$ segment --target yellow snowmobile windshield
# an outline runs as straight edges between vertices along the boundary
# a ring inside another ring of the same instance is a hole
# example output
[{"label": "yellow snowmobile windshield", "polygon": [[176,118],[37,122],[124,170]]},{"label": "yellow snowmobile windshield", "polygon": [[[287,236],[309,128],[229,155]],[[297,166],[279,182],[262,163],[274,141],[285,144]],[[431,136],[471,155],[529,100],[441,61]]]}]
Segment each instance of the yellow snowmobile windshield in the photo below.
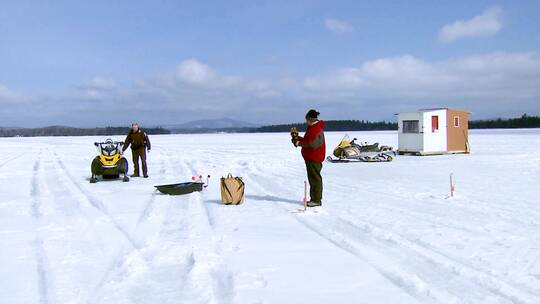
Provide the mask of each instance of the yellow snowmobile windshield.
[{"label": "yellow snowmobile windshield", "polygon": [[120,150],[120,144],[116,142],[108,141],[107,142],[99,144],[100,153],[99,157],[103,167],[107,168],[111,168],[116,166],[118,161],[123,157]]},{"label": "yellow snowmobile windshield", "polygon": [[350,139],[348,135],[346,134],[343,138],[340,143],[336,148],[336,149],[341,148],[341,149],[351,146],[350,141]]},{"label": "yellow snowmobile windshield", "polygon": [[333,152],[334,156],[338,157],[340,158],[345,156],[345,149],[349,147],[351,147],[350,140],[349,136],[346,134],[338,145],[334,150]]},{"label": "yellow snowmobile windshield", "polygon": [[100,144],[100,153],[105,156],[113,156],[117,154],[119,154],[118,144],[112,143],[102,143],[104,144]]}]

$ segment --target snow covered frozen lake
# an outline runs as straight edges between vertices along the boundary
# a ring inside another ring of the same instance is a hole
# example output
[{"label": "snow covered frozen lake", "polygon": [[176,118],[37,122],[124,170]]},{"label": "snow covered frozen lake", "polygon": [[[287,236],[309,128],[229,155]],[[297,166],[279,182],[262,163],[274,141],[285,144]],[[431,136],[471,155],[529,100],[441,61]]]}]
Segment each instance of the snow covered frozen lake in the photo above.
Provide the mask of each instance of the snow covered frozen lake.
[{"label": "snow covered frozen lake", "polygon": [[[150,136],[154,147],[149,156],[149,179],[136,178],[127,183],[108,181],[90,184],[90,162],[97,153],[92,143],[104,137],[0,138],[0,147],[4,155],[0,161],[0,303],[11,303],[367,303],[540,303],[540,154],[540,130],[475,130],[469,135],[472,154],[420,157],[399,155],[392,163],[324,164],[324,209],[318,213],[295,213],[301,206],[305,173],[300,151],[291,146],[288,134],[221,134]],[[205,192],[182,196],[159,195],[152,185],[185,181],[198,174],[212,175],[209,188]],[[245,179],[246,199],[242,206],[220,205],[219,178],[230,172]],[[397,146],[397,132],[349,132],[361,140]],[[345,133],[327,133],[327,155]],[[455,173],[456,196],[448,199],[450,173]]]}]

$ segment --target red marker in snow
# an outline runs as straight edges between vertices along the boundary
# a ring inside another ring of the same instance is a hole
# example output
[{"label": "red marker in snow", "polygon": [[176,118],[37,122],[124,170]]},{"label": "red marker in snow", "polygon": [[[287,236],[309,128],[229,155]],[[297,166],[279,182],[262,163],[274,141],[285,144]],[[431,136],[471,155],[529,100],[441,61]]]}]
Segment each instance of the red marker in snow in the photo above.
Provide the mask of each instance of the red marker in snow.
[{"label": "red marker in snow", "polygon": [[453,178],[453,173],[451,173],[450,176],[450,197],[453,197],[454,195],[455,190],[455,186]]}]

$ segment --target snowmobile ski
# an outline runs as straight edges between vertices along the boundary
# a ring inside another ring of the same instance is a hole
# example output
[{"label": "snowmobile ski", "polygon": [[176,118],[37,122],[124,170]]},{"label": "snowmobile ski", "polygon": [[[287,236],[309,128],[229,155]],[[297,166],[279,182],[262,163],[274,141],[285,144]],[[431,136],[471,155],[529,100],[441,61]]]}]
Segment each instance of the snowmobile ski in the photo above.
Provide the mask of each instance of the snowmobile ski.
[{"label": "snowmobile ski", "polygon": [[327,161],[333,163],[354,163],[375,162],[389,162],[393,160],[393,158],[391,155],[383,154],[381,155],[377,155],[374,157],[364,157],[352,159],[342,158],[334,158],[330,156],[329,155],[326,159]]}]

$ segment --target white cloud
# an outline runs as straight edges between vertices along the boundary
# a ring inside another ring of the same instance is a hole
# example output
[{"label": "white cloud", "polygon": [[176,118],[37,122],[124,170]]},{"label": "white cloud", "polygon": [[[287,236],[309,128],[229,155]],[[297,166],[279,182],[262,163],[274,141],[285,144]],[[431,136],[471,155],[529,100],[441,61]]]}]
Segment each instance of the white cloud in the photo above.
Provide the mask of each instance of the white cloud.
[{"label": "white cloud", "polygon": [[132,93],[145,99],[152,100],[160,106],[170,109],[183,109],[197,111],[217,112],[222,111],[237,111],[246,110],[246,106],[254,102],[262,103],[269,102],[278,97],[283,93],[272,80],[250,79],[234,75],[227,75],[218,72],[206,64],[196,59],[189,59],[180,63],[172,73],[164,73],[158,76],[137,83]]},{"label": "white cloud", "polygon": [[427,98],[434,100],[441,100],[460,99],[472,103],[479,102],[488,104],[495,100],[504,100],[518,102],[525,100],[530,103],[540,101],[540,52],[530,52],[528,53],[497,53],[459,58],[436,62],[429,62],[409,55],[391,58],[384,58],[366,62],[359,67],[354,67],[339,69],[324,75],[308,77],[304,80],[304,87],[313,95],[325,96],[329,99],[347,96],[359,99],[380,98],[389,98],[394,103],[400,103],[407,99],[421,100]]},{"label": "white cloud", "polygon": [[449,43],[461,38],[472,37],[490,36],[495,34],[501,30],[503,26],[501,18],[502,10],[497,7],[493,7],[486,10],[479,15],[467,20],[459,20],[442,27],[438,35],[439,41],[446,43]]},{"label": "white cloud", "polygon": [[356,67],[344,67],[323,74],[294,79],[276,79],[266,80],[225,75],[198,61],[194,66],[201,67],[204,73],[192,73],[198,77],[187,78],[177,73],[167,74],[140,83],[138,87],[145,100],[153,100],[152,108],[158,107],[173,111],[183,109],[205,113],[219,113],[223,116],[241,114],[244,120],[271,111],[273,117],[281,117],[286,120],[287,115],[292,115],[285,109],[309,107],[328,107],[327,111],[338,117],[353,115],[354,111],[360,111],[366,115],[384,115],[404,108],[408,109],[427,106],[459,106],[471,110],[480,110],[485,113],[506,112],[510,109],[532,113],[540,111],[536,104],[540,98],[540,52],[524,53],[495,53],[470,56],[439,61],[429,61],[409,55],[371,60]]},{"label": "white cloud", "polygon": [[354,27],[347,22],[347,21],[331,18],[326,18],[324,22],[325,28],[333,32],[338,33],[343,33],[350,32],[354,31]]},{"label": "white cloud", "polygon": [[96,89],[101,90],[110,90],[115,88],[116,87],[116,83],[111,79],[109,79],[101,77],[95,77],[90,80],[86,81],[81,84],[81,87]]},{"label": "white cloud", "polygon": [[216,74],[214,70],[207,65],[200,62],[196,59],[189,59],[182,62],[177,68],[177,74],[180,79],[186,82],[194,84],[200,84],[207,83],[215,78]]},{"label": "white cloud", "polygon": [[5,86],[1,84],[0,85],[0,103],[12,103],[21,101],[24,99],[23,96],[11,90]]},{"label": "white cloud", "polygon": [[[37,114],[30,113],[22,106],[10,105],[12,114],[3,118],[24,116],[31,117],[43,113],[43,121],[50,119],[47,124],[65,123],[57,119],[73,119],[75,124],[87,123],[94,126],[98,120],[104,123],[117,123],[119,113],[129,121],[133,119],[152,124],[172,123],[202,118],[227,117],[254,122],[268,123],[295,121],[302,117],[307,108],[319,108],[326,118],[392,119],[392,114],[400,111],[433,106],[450,106],[467,109],[482,117],[511,116],[526,113],[540,115],[540,52],[519,53],[494,53],[455,58],[439,61],[431,61],[409,55],[371,60],[357,66],[344,67],[320,74],[290,79],[262,79],[225,74],[195,59],[187,60],[159,75],[127,85],[120,85],[109,79],[98,77],[85,82],[78,87],[85,94],[74,96],[58,96],[45,99],[33,98]],[[5,99],[13,100],[15,93],[0,85],[0,102]],[[107,107],[95,107],[96,100],[107,102]]]},{"label": "white cloud", "polygon": [[101,77],[95,77],[91,79],[86,81],[85,81],[75,87],[82,93],[84,97],[95,99],[99,99],[108,96],[113,93],[118,88],[114,80]]}]

